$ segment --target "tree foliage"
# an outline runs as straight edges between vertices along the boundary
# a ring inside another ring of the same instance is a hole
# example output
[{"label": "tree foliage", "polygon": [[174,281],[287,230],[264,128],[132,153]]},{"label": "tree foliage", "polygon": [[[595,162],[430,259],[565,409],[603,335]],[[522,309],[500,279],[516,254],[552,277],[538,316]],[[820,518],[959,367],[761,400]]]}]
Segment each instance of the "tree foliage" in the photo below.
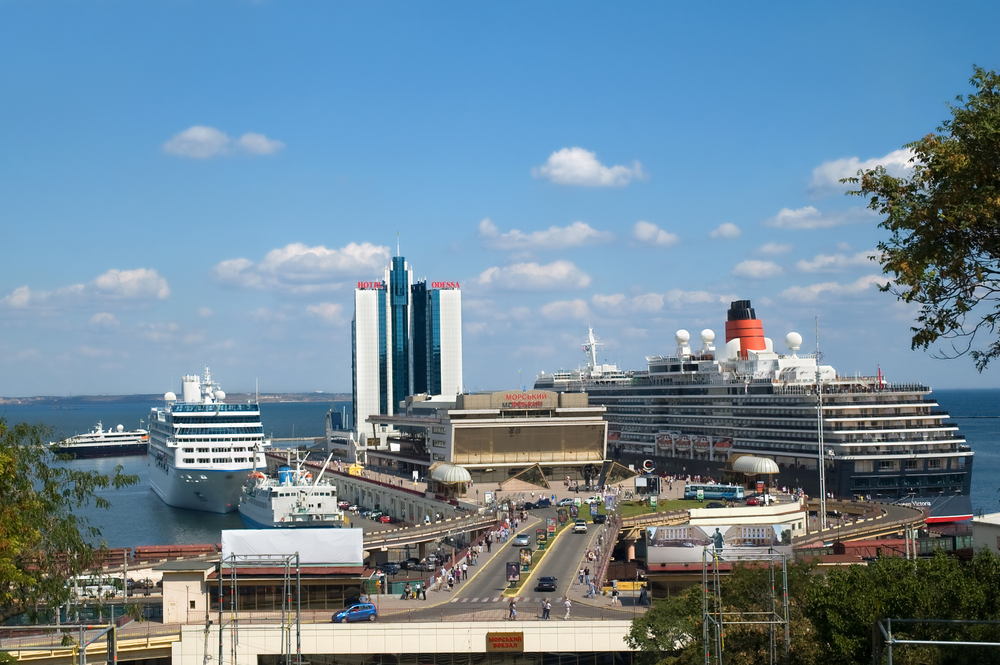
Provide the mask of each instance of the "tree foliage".
[{"label": "tree foliage", "polygon": [[119,489],[139,482],[138,476],[122,474],[122,466],[117,466],[112,475],[76,470],[69,465],[60,464],[46,445],[47,429],[43,426],[20,423],[9,428],[5,419],[0,418],[0,622],[25,612],[32,613],[38,605],[58,605],[68,601],[71,591],[65,583],[67,579],[85,572],[99,560],[106,548],[102,540],[97,548],[92,544],[100,538],[100,530],[77,512],[88,505],[106,509],[110,504],[99,492],[111,488]]},{"label": "tree foliage", "polygon": [[[883,619],[939,619],[1000,620],[1000,558],[983,548],[967,563],[941,554],[929,559],[880,558],[867,565],[854,565],[819,574],[813,566],[799,562],[788,565],[790,635],[788,660],[795,665],[866,665],[872,662],[873,650],[885,656],[876,622]],[[655,601],[648,613],[634,621],[628,637],[629,645],[641,651],[640,662],[649,665],[681,665],[704,662],[702,631],[702,590],[699,584],[672,598]],[[758,612],[770,608],[770,582],[766,567],[737,566],[723,583],[722,596],[726,612]],[[1000,648],[960,647],[897,646],[894,650],[894,663],[906,665],[956,665],[974,662],[1000,662]],[[1000,642],[1000,626],[984,625],[904,624],[893,624],[894,636],[903,639]],[[728,625],[725,634],[725,662],[737,665],[769,662],[768,627]],[[779,636],[778,661],[783,662],[783,645]]]},{"label": "tree foliage", "polygon": [[[890,176],[881,165],[844,180],[860,187],[847,193],[869,198],[868,207],[886,218],[879,226],[891,232],[890,239],[879,244],[882,272],[892,276],[892,281],[880,287],[906,302],[921,305],[912,333],[911,348],[924,350],[941,340],[948,340],[951,349],[939,351],[946,358],[969,353],[980,372],[1000,353],[1000,341],[995,335],[1000,316],[1000,75],[977,67],[970,81],[976,91],[949,108],[952,117],[933,133],[906,146],[913,152],[912,173],[903,177]],[[983,348],[972,348],[976,336],[981,331],[989,338]]]}]

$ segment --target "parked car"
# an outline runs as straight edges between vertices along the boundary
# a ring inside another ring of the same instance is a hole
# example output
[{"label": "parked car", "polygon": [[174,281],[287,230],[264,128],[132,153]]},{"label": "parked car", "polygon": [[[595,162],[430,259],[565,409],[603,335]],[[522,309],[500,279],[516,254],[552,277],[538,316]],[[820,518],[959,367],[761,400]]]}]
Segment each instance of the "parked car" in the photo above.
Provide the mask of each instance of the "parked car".
[{"label": "parked car", "polygon": [[392,524],[393,523],[399,523],[401,520],[386,514],[380,516],[378,521],[382,523]]},{"label": "parked car", "polygon": [[388,575],[397,575],[400,571],[400,567],[398,564],[390,562],[378,565],[378,570]]},{"label": "parked car", "polygon": [[594,495],[584,500],[583,503],[590,505],[595,504],[600,505],[604,503],[603,498],[599,495]]},{"label": "parked car", "polygon": [[606,523],[607,519],[607,514],[597,514],[592,516],[592,522],[595,524],[602,524]]},{"label": "parked car", "polygon": [[420,562],[419,558],[411,557],[399,562],[399,564],[401,569],[406,570],[418,570],[416,567]]},{"label": "parked car", "polygon": [[581,519],[577,519],[574,523],[573,529],[575,533],[587,533],[587,526],[585,521]]},{"label": "parked car", "polygon": [[356,504],[352,504],[347,507],[348,512],[349,511],[354,512],[358,512],[360,507]]},{"label": "parked car", "polygon": [[513,545],[515,546],[522,547],[529,546],[530,542],[530,537],[526,534],[521,534],[516,536],[513,540]]},{"label": "parked car", "polygon": [[556,577],[548,576],[543,576],[538,579],[535,591],[546,591],[555,592],[557,579]]},{"label": "parked car", "polygon": [[567,497],[558,501],[556,505],[560,507],[564,507],[568,506],[575,505],[575,500]]},{"label": "parked car", "polygon": [[437,570],[437,561],[433,558],[427,558],[413,565],[410,569],[415,571],[428,572]]},{"label": "parked car", "polygon": [[552,502],[548,498],[544,498],[539,499],[535,504],[537,508],[546,508],[551,506]]},{"label": "parked car", "polygon": [[727,506],[723,503],[714,501],[707,504],[706,508],[713,509],[720,508],[724,508]]},{"label": "parked car", "polygon": [[368,515],[369,519],[376,521],[384,514],[382,510],[372,510]]},{"label": "parked car", "polygon": [[338,506],[341,510],[348,509],[351,505],[349,501],[343,501],[343,500],[338,502]]},{"label": "parked car", "polygon": [[336,623],[346,622],[367,621],[373,622],[377,620],[377,609],[374,604],[366,603],[357,603],[333,615],[332,621]]}]

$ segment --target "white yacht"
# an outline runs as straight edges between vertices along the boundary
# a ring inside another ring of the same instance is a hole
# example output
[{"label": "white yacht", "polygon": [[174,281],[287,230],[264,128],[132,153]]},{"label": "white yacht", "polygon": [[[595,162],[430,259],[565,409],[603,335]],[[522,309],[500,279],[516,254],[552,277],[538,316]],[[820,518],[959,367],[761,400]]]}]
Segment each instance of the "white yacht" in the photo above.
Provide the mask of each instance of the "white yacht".
[{"label": "white yacht", "polygon": [[98,422],[93,431],[87,433],[73,436],[57,442],[50,442],[49,447],[53,452],[81,459],[88,458],[135,455],[142,455],[147,453],[148,432],[144,429],[125,431],[124,426],[120,424],[115,428],[103,429],[102,423]]},{"label": "white yacht", "polygon": [[291,468],[290,452],[288,465],[279,467],[277,477],[269,477],[260,471],[252,472],[244,485],[239,507],[242,520],[247,527],[257,529],[268,528],[335,527],[349,526],[342,509],[338,507],[336,487],[322,478],[332,455],[328,459],[314,481],[311,472],[303,467],[304,460],[296,452],[295,469]]},{"label": "white yacht", "polygon": [[153,491],[167,504],[176,507],[216,513],[227,513],[237,510],[244,482],[256,467],[265,465],[263,449],[271,445],[264,438],[258,403],[225,403],[226,395],[212,379],[207,366],[204,377],[186,376],[182,378],[182,391],[180,399],[172,392],[165,393],[166,407],[152,409],[149,421],[149,476]]}]

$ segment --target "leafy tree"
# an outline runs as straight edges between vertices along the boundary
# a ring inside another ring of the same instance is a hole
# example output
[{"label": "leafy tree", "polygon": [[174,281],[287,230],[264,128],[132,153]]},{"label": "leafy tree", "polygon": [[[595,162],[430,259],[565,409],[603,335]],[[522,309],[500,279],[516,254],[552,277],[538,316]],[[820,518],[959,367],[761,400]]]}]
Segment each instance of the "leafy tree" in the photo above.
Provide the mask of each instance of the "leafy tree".
[{"label": "leafy tree", "polygon": [[[858,172],[858,176],[843,180],[860,187],[847,193],[869,198],[868,207],[886,218],[879,226],[891,232],[890,240],[878,244],[883,272],[894,279],[880,288],[907,302],[921,305],[912,333],[911,348],[924,350],[940,340],[950,340],[951,350],[940,352],[947,358],[969,353],[980,372],[1000,353],[1000,339],[992,338],[1000,321],[1000,75],[975,66],[970,82],[977,91],[965,98],[958,96],[959,106],[949,106],[952,117],[931,134],[906,146],[914,152],[912,174],[902,177],[890,176],[882,166]],[[990,338],[985,348],[971,348],[976,335],[982,331]]]},{"label": "leafy tree", "polygon": [[65,583],[67,579],[85,572],[103,556],[107,546],[102,542],[98,548],[91,543],[100,538],[101,532],[76,511],[88,505],[106,508],[111,504],[98,492],[112,487],[118,489],[139,483],[138,476],[122,474],[122,466],[116,467],[113,475],[76,470],[69,466],[54,464],[58,461],[46,444],[48,430],[42,426],[20,423],[8,428],[6,420],[0,417],[0,622],[23,613],[33,613],[38,604],[54,606],[66,603],[72,591]]},{"label": "leafy tree", "polygon": [[645,665],[691,665],[704,662],[702,647],[703,604],[701,585],[694,585],[678,595],[655,601],[647,612],[634,620],[626,639],[630,647],[640,651],[639,662]]}]

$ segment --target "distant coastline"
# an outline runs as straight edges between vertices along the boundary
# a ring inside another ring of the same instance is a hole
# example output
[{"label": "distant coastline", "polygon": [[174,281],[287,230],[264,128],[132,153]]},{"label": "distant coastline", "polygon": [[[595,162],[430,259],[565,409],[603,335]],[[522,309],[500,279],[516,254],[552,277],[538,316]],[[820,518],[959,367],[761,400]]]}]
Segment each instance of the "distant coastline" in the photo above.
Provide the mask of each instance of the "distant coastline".
[{"label": "distant coastline", "polygon": [[[162,394],[138,394],[134,395],[90,395],[68,396],[0,397],[0,405],[39,406],[49,406],[53,408],[72,408],[78,406],[101,404],[160,404],[163,400]],[[257,395],[257,400],[262,403],[293,402],[336,402],[351,401],[352,397],[351,393],[314,393],[261,393]],[[253,393],[228,393],[227,400],[237,402],[254,398]]]}]

